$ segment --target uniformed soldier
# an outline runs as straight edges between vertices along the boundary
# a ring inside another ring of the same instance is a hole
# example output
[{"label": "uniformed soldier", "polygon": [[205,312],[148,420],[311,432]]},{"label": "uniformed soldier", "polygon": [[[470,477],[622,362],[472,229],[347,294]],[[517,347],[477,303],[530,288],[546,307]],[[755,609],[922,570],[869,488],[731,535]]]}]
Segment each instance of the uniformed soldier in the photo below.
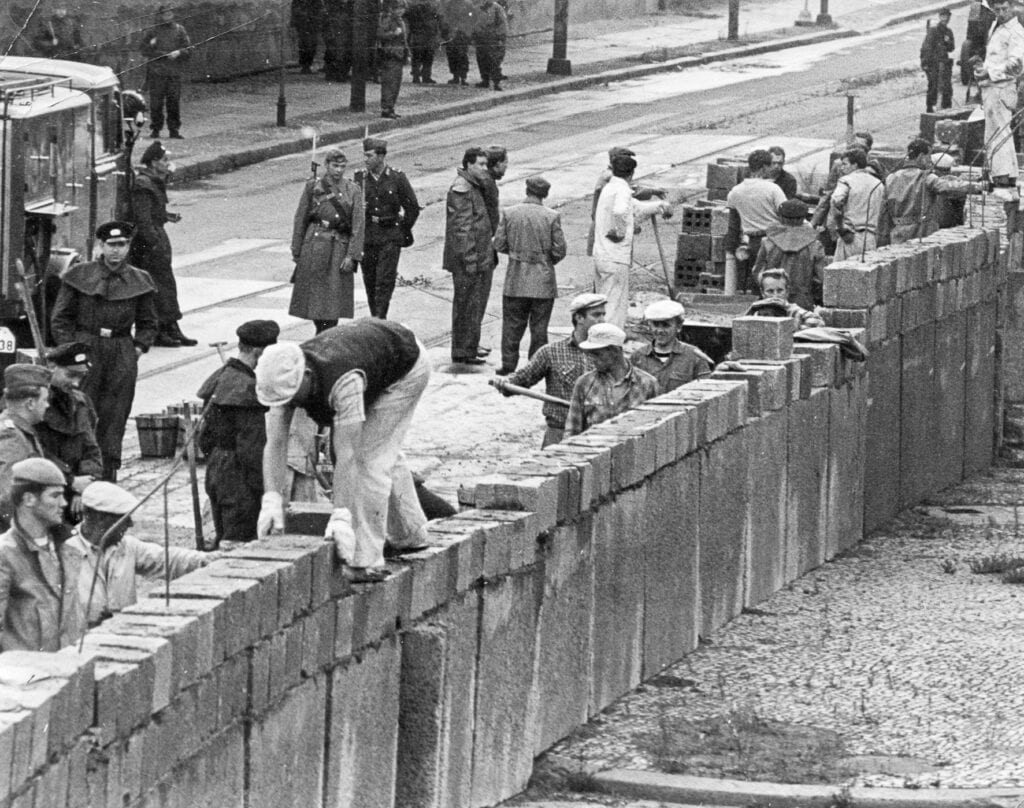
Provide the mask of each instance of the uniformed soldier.
[{"label": "uniformed soldier", "polygon": [[113,220],[102,225],[95,232],[100,244],[100,256],[97,260],[72,266],[63,277],[51,321],[52,332],[58,344],[80,341],[91,347],[92,367],[81,388],[92,401],[98,415],[95,435],[103,456],[103,479],[114,482],[121,463],[121,448],[126,424],[133,402],[138,369],[138,356],[148,351],[156,336],[158,325],[155,304],[156,287],[148,273],[128,264],[127,259],[133,227],[128,223]]},{"label": "uniformed soldier", "polygon": [[436,80],[432,78],[433,58],[439,42],[441,21],[437,0],[413,0],[404,14],[407,25],[408,41],[411,58],[412,84],[437,84]]},{"label": "uniformed soldier", "polygon": [[10,523],[11,505],[10,498],[12,478],[12,467],[18,462],[31,457],[44,457],[44,451],[35,427],[43,420],[49,401],[51,372],[43,366],[28,364],[13,364],[4,369],[4,409],[0,416],[0,527],[6,530]]},{"label": "uniformed soldier", "polygon": [[90,370],[90,347],[81,341],[55,347],[47,352],[47,361],[52,373],[48,408],[43,421],[36,428],[39,440],[48,458],[57,462],[71,481],[66,495],[69,503],[67,516],[69,522],[74,523],[81,518],[81,495],[87,485],[103,475],[102,455],[95,434],[97,415],[91,401],[80,389]]},{"label": "uniformed soldier", "polygon": [[377,32],[377,63],[381,92],[381,118],[396,119],[401,116],[394,111],[401,84],[403,68],[408,54],[407,34],[404,20],[402,14],[403,10],[401,0],[386,0],[379,21]]},{"label": "uniformed soldier", "polygon": [[322,27],[324,42],[324,76],[326,81],[338,83],[349,81],[352,67],[353,35],[353,0],[323,0],[323,20],[318,24]]},{"label": "uniformed soldier", "polygon": [[318,32],[324,23],[324,7],[323,0],[292,0],[291,7],[290,22],[296,33],[298,59],[301,73],[309,75],[312,71],[312,66],[316,52],[318,37]]},{"label": "uniformed soldier", "polygon": [[366,138],[363,142],[366,170],[355,173],[354,180],[363,189],[365,216],[365,231],[362,266],[363,277],[371,315],[386,320],[396,281],[401,248],[413,245],[412,231],[420,212],[418,201],[411,185],[404,173],[389,166],[386,161],[387,141],[377,138]]},{"label": "uniformed soldier", "polygon": [[199,446],[208,456],[205,487],[211,503],[217,546],[222,541],[254,541],[263,490],[262,459],[266,436],[264,417],[267,410],[256,398],[255,367],[266,346],[276,343],[281,329],[275,321],[259,320],[243,323],[236,331],[239,341],[239,353],[208,378],[199,389],[198,395],[208,406]]}]

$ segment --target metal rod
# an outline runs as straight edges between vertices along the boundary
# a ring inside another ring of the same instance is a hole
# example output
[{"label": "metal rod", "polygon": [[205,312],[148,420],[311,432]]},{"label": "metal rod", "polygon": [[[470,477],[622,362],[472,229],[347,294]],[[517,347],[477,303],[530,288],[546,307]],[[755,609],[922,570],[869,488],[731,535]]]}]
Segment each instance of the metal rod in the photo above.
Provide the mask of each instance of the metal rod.
[{"label": "metal rod", "polygon": [[515,385],[495,379],[491,379],[488,383],[502,391],[542,401],[567,407],[570,407],[570,402],[550,395],[534,391],[530,389]]},{"label": "metal rod", "polygon": [[195,540],[196,548],[202,551],[206,549],[203,532],[203,524],[198,485],[194,435],[195,431],[192,419],[192,404],[185,402],[183,410],[186,433],[185,449],[187,454],[191,494],[195,531]]},{"label": "metal rod", "polygon": [[165,597],[165,608],[170,606],[170,585],[171,577],[170,573],[171,569],[169,548],[170,550],[169,513],[169,496],[168,492],[169,482],[169,478],[164,482],[163,489],[163,506],[164,528],[164,569]]}]

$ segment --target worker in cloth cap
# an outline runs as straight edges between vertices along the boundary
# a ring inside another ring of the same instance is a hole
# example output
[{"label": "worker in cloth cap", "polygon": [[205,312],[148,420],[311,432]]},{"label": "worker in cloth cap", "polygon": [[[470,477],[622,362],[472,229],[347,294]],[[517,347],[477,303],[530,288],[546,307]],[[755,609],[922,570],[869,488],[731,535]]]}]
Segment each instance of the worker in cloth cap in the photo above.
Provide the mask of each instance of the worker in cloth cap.
[{"label": "worker in cloth cap", "polygon": [[[572,334],[566,339],[544,345],[532,357],[526,366],[503,379],[499,378],[491,382],[506,396],[511,395],[508,385],[529,388],[544,379],[546,394],[567,402],[571,397],[575,383],[580,377],[594,368],[593,360],[579,345],[584,342],[591,326],[604,322],[607,299],[604,295],[585,293],[573,298],[569,305],[572,327]],[[568,406],[545,401],[542,410],[547,426],[542,441],[542,447],[559,442],[563,439]]]},{"label": "worker in cloth cap", "polygon": [[547,331],[557,292],[555,265],[565,257],[567,248],[559,214],[543,204],[551,186],[543,177],[532,177],[526,180],[526,197],[524,202],[505,208],[493,240],[494,249],[509,256],[503,294],[501,352],[502,360],[498,375],[513,373],[518,365],[520,340],[529,324],[530,342],[528,354],[530,358],[548,341]]},{"label": "worker in cloth cap", "polygon": [[413,230],[420,213],[420,206],[411,184],[405,174],[387,163],[387,143],[383,139],[370,137],[363,140],[365,169],[354,173],[354,181],[362,190],[366,221],[362,266],[363,279],[371,315],[383,319],[387,317],[397,278],[401,250],[414,244]]},{"label": "worker in cloth cap", "polygon": [[101,254],[93,261],[73,265],[63,276],[51,319],[51,330],[58,344],[80,342],[89,346],[91,367],[80,388],[92,402],[97,413],[96,438],[103,456],[103,478],[113,481],[120,466],[123,435],[134,397],[139,355],[149,350],[157,336],[156,286],[148,273],[129,264],[127,260],[133,228],[129,223],[114,221],[101,225],[96,232]]},{"label": "worker in cloth cap", "polygon": [[142,164],[133,183],[131,192],[132,208],[136,229],[129,256],[130,262],[149,273],[156,287],[157,293],[155,299],[157,317],[159,324],[154,346],[170,348],[195,346],[198,341],[183,334],[179,324],[182,314],[179,303],[176,281],[172,266],[172,247],[164,226],[169,222],[178,223],[182,219],[180,214],[168,211],[167,180],[174,169],[169,154],[159,141],[154,141],[143,153],[141,159]]},{"label": "worker in cloth cap", "polygon": [[649,304],[644,311],[644,319],[652,332],[652,341],[632,353],[630,360],[633,366],[645,371],[657,379],[660,391],[664,393],[711,373],[713,362],[708,356],[694,346],[681,341],[678,337],[685,312],[684,307],[676,301],[665,299]]},{"label": "worker in cloth cap", "polygon": [[241,324],[236,331],[238,339],[238,356],[231,358],[202,384],[197,394],[206,406],[206,414],[198,442],[207,459],[205,489],[210,499],[217,546],[223,541],[250,541],[256,539],[260,500],[263,492],[262,457],[266,439],[265,418],[266,408],[257,400],[255,368],[265,348],[276,343],[281,329],[275,321],[255,320]]},{"label": "worker in cloth cap", "polygon": [[11,505],[10,497],[13,465],[27,458],[46,456],[38,435],[37,428],[44,418],[49,403],[51,372],[43,366],[28,364],[13,364],[4,369],[3,411],[0,415],[0,529],[5,529],[10,525]]},{"label": "worker in cloth cap", "polygon": [[55,539],[62,522],[65,503],[65,477],[54,463],[37,457],[22,460],[14,464],[10,474],[9,498],[13,508],[13,526],[0,536],[0,652],[19,650],[54,652],[77,641],[84,631],[84,615],[77,596],[80,559],[64,542]]},{"label": "worker in cloth cap", "polygon": [[[591,221],[587,243],[587,255],[592,257],[595,237],[594,223],[598,202],[601,192],[613,176],[611,163],[620,158],[634,158],[637,154],[631,149],[624,146],[612,146],[608,152],[608,164],[598,176],[592,196]],[[633,198],[644,202],[655,196],[663,199],[666,195],[666,191],[662,188],[651,186],[643,186],[631,181],[630,185],[633,191]]]},{"label": "worker in cloth cap", "polygon": [[753,267],[754,276],[758,277],[763,270],[771,268],[785,268],[790,280],[789,299],[805,309],[811,309],[822,302],[822,288],[824,268],[829,262],[816,230],[807,222],[808,206],[799,199],[789,199],[778,206],[777,211],[780,224],[769,227],[761,241]]},{"label": "worker in cloth cap", "polygon": [[362,257],[364,238],[364,212],[362,196],[357,185],[345,177],[347,158],[341,149],[331,148],[325,155],[325,174],[322,178],[313,177],[305,183],[293,221],[292,252],[295,268],[292,280],[294,286],[288,314],[312,321],[318,333],[337,324],[339,318],[351,318],[354,313],[354,274]]},{"label": "worker in cloth cap", "polygon": [[102,454],[96,439],[97,414],[91,401],[80,388],[90,372],[90,347],[84,342],[72,342],[50,349],[46,355],[51,374],[49,404],[43,420],[36,428],[40,442],[49,458],[56,460],[71,481],[66,495],[69,501],[67,518],[70,523],[79,521],[81,513],[81,494],[87,485],[103,475]]},{"label": "worker in cloth cap", "polygon": [[565,431],[567,436],[576,435],[595,425],[637,406],[659,394],[658,383],[654,376],[630,364],[624,356],[625,331],[610,323],[601,323],[591,327],[585,341],[579,346],[593,358],[595,369],[578,378],[572,393]]},{"label": "worker in cloth cap", "polygon": [[133,525],[130,515],[140,502],[134,495],[113,483],[97,481],[86,488],[82,496],[83,512],[82,522],[74,528],[66,544],[68,551],[77,557],[79,570],[76,582],[78,603],[90,627],[137,602],[136,575],[159,579],[168,574],[173,579],[206,565],[217,558],[215,554],[175,547],[166,548],[155,543],[142,541],[127,532]]},{"label": "worker in cloth cap", "polygon": [[429,381],[430,364],[426,349],[409,329],[389,321],[366,318],[341,324],[301,344],[282,343],[266,348],[256,367],[257,395],[260,403],[271,408],[267,416],[267,441],[263,459],[264,492],[258,526],[259,537],[284,528],[283,492],[287,475],[287,448],[289,429],[295,408],[302,408],[322,428],[331,426],[334,463],[332,500],[335,507],[325,532],[335,543],[340,559],[349,566],[349,579],[369,583],[387,578],[384,556],[386,540],[397,553],[419,550],[428,545],[427,520],[418,501],[412,476],[400,449],[417,404]]}]

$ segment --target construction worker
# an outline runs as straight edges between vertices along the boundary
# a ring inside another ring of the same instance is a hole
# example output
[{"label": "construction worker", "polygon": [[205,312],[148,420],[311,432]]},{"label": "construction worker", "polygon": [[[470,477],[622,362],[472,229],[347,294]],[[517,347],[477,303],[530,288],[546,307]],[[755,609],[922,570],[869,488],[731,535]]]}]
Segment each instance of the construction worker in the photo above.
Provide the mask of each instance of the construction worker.
[{"label": "construction worker", "polygon": [[222,541],[250,541],[255,539],[261,496],[263,492],[262,455],[266,440],[265,419],[266,408],[260,404],[256,396],[255,367],[265,348],[276,343],[281,329],[275,321],[257,320],[244,323],[235,330],[239,341],[239,355],[231,358],[204,382],[197,394],[207,407],[199,444],[207,459],[205,489],[210,499],[217,545]]},{"label": "construction worker", "polygon": [[678,339],[679,330],[682,325],[685,310],[681,303],[668,299],[656,301],[647,306],[644,312],[644,318],[652,332],[653,338],[651,342],[634,352],[629,359],[632,365],[654,376],[658,383],[660,392],[664,393],[711,373],[713,364],[710,358],[697,348]]}]

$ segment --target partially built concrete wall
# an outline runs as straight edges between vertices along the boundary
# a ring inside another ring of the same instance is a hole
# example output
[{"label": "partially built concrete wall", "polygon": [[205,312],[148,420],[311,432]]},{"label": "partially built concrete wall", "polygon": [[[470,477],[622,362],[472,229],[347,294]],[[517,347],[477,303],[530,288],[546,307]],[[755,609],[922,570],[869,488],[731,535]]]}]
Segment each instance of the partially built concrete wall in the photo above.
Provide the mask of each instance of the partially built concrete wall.
[{"label": "partially built concrete wall", "polygon": [[159,806],[163,808],[311,808],[464,808],[493,805],[524,788],[535,755],[680,656],[737,614],[853,544],[899,509],[989,463],[993,451],[997,313],[1005,278],[997,231],[961,228],[829,268],[824,289],[831,323],[858,328],[871,357],[862,364],[843,357],[837,345],[796,345],[790,320],[740,321],[734,334],[739,368],[678,389],[556,446],[524,456],[501,474],[475,483],[476,508],[430,526],[437,547],[414,558],[384,584],[345,586],[322,539],[292,535],[252,544],[172,584],[170,598],[149,597],[88,634],[83,655],[72,647],[54,655],[11,652],[0,657],[0,805],[14,808]]}]

